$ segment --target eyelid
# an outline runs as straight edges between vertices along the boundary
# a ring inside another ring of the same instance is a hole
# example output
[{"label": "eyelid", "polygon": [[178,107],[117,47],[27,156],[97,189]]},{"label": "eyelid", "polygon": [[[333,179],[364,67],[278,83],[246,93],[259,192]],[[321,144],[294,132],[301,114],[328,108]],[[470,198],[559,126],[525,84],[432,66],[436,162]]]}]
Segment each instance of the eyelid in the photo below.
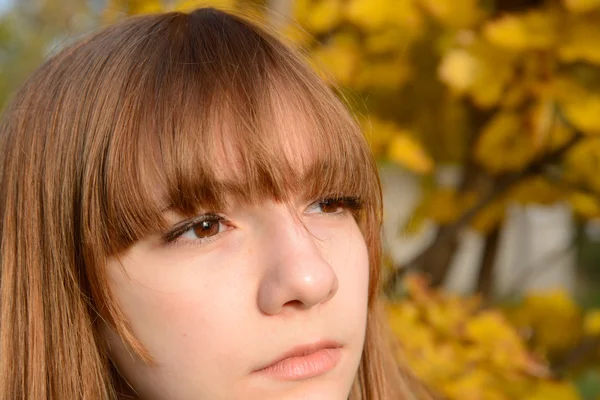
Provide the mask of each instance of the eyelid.
[{"label": "eyelid", "polygon": [[331,215],[341,214],[348,211],[354,214],[364,208],[364,204],[360,197],[356,196],[340,196],[331,195],[322,198],[310,204],[309,208],[319,204],[327,201],[338,202],[342,203],[343,210],[338,212],[330,213],[324,213]]},{"label": "eyelid", "polygon": [[168,244],[173,243],[182,235],[200,223],[206,221],[216,221],[220,223],[228,221],[224,216],[213,213],[207,213],[196,216],[190,219],[185,220],[177,224],[172,228],[161,236],[164,243]]}]

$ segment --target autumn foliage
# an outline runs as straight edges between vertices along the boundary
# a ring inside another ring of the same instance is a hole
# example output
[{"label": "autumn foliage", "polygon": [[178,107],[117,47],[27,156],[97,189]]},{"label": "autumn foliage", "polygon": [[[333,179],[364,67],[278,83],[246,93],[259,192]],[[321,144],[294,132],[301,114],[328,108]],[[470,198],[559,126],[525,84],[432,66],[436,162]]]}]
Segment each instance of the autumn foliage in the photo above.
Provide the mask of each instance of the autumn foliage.
[{"label": "autumn foliage", "polygon": [[[310,34],[291,28],[289,34],[307,48],[315,61],[327,71],[336,85],[352,89],[352,93],[367,94],[357,112],[369,115],[363,119],[379,157],[390,159],[422,175],[431,172],[436,164],[459,163],[480,170],[491,186],[503,176],[520,173],[523,177],[472,218],[473,227],[485,232],[500,224],[507,204],[512,201],[542,203],[567,200],[582,218],[598,217],[600,213],[597,159],[600,155],[600,69],[600,7],[597,1],[556,1],[534,2],[538,6],[510,12],[502,10],[502,2],[431,0],[319,0],[296,0],[295,17]],[[438,215],[436,202],[423,212],[443,224],[458,220],[475,201],[485,195],[480,188],[471,187],[458,193],[443,193],[447,188],[434,188],[432,197],[451,196],[450,212]],[[559,164],[559,172],[543,173],[551,164]]]},{"label": "autumn foliage", "polygon": [[575,364],[579,367],[584,363],[592,364],[600,361],[600,311],[582,312],[563,291],[557,290],[528,295],[517,306],[492,308],[485,305],[480,297],[461,297],[431,289],[421,275],[410,275],[404,281],[405,294],[402,300],[388,303],[388,313],[392,328],[399,341],[401,352],[398,357],[407,360],[416,373],[446,398],[460,400],[506,400],[510,399],[541,400],[568,400],[581,399],[572,382],[564,377],[565,355],[582,344],[593,343]]}]

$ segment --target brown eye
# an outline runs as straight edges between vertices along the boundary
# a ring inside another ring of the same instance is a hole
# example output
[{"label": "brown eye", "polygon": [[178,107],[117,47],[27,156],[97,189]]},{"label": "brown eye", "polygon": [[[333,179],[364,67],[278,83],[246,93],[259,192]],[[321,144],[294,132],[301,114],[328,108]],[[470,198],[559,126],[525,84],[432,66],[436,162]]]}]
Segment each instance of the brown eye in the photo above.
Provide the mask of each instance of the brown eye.
[{"label": "brown eye", "polygon": [[219,233],[220,229],[220,220],[204,220],[192,227],[191,231],[193,231],[194,236],[201,239],[213,236]]},{"label": "brown eye", "polygon": [[197,217],[181,223],[170,231],[165,233],[161,238],[166,244],[185,243],[185,242],[199,244],[207,243],[218,237],[230,228],[228,221],[225,217],[215,214],[210,213],[201,215]]},{"label": "brown eye", "polygon": [[325,198],[310,205],[307,212],[311,214],[318,214],[341,215],[350,212],[354,215],[363,208],[363,204],[359,197],[345,196],[340,197],[331,197]]},{"label": "brown eye", "polygon": [[345,204],[340,200],[331,199],[322,200],[319,204],[323,213],[333,213],[338,212],[339,209],[344,207]]}]

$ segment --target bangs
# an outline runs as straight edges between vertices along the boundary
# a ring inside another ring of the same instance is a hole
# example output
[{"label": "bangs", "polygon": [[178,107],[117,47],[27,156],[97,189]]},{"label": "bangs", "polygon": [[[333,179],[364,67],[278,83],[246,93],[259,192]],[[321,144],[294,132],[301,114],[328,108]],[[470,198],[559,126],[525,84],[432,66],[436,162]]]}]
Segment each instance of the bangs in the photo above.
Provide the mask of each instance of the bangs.
[{"label": "bangs", "polygon": [[187,216],[203,211],[226,210],[232,204],[255,204],[268,198],[289,204],[296,195],[312,202],[326,197],[349,196],[358,197],[366,209],[377,210],[381,206],[377,173],[368,147],[357,125],[334,95],[294,53],[271,36],[247,22],[213,10],[207,9],[188,14],[172,14],[137,46],[141,54],[133,60],[147,59],[131,67],[133,79],[126,95],[125,105],[116,117],[120,122],[109,147],[106,168],[106,224],[109,228],[108,244],[109,254],[121,251],[143,237],[165,228],[164,211],[170,209]]}]

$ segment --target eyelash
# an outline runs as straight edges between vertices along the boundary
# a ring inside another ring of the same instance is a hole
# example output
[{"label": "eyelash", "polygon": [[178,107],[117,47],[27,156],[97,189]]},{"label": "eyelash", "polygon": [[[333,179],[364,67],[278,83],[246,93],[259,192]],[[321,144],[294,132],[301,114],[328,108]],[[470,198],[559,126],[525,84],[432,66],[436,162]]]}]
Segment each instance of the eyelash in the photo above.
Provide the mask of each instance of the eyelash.
[{"label": "eyelash", "polygon": [[[211,242],[219,236],[220,232],[206,238],[200,238],[190,241],[179,240],[181,236],[202,223],[207,221],[211,221],[217,223],[228,222],[224,216],[213,213],[207,213],[183,222],[173,228],[162,236],[163,243],[167,245],[188,244],[192,242],[195,244],[206,244]],[[309,208],[315,205],[319,205],[323,207],[324,203],[341,203],[342,210],[330,213],[323,214],[334,216],[345,214],[349,211],[356,218],[358,213],[364,206],[361,198],[350,196],[342,196],[340,197],[327,197],[311,204]]]}]

